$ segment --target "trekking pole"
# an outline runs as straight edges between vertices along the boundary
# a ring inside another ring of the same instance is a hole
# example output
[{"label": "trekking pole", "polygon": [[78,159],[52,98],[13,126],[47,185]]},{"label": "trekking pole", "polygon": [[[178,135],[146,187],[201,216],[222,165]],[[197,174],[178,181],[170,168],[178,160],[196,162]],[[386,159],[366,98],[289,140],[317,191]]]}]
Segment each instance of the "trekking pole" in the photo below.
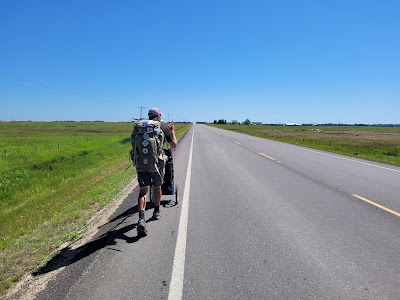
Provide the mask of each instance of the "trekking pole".
[{"label": "trekking pole", "polygon": [[125,172],[133,165],[130,164],[125,170],[124,172]]}]

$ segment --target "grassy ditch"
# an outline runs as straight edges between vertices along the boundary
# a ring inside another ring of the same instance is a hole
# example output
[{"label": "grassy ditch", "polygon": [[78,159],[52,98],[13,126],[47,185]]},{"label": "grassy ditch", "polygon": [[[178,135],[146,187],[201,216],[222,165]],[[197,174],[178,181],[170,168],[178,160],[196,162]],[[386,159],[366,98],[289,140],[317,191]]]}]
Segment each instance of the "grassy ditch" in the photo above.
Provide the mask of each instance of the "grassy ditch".
[{"label": "grassy ditch", "polygon": [[210,126],[233,131],[264,138],[326,151],[393,165],[400,166],[400,127],[380,127],[364,126],[360,127],[346,126],[318,127],[319,126],[298,126],[294,127],[278,126],[254,125],[235,125],[231,124],[221,125],[217,125],[211,124]]},{"label": "grassy ditch", "polygon": [[[113,200],[117,195],[130,181],[135,174],[135,168],[130,168],[124,172],[129,163],[128,154],[130,150],[130,136],[133,123],[60,123],[9,122],[0,124],[0,280],[0,295],[4,294],[13,282],[17,281],[25,272],[33,270],[51,258],[59,245],[78,236],[80,231],[87,225],[86,221],[97,211]],[[181,136],[190,126],[177,123],[176,128],[177,137]]]}]

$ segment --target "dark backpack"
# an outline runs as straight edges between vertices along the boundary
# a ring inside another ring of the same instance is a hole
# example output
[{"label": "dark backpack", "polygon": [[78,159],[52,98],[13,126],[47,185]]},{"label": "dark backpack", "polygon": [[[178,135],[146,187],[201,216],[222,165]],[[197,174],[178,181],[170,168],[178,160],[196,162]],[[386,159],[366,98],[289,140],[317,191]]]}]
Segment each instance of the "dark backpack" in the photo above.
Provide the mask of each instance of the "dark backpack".
[{"label": "dark backpack", "polygon": [[175,183],[174,176],[173,161],[172,156],[171,149],[164,149],[164,151],[168,159],[167,160],[165,164],[165,169],[164,167],[165,172],[162,187],[161,185],[163,195],[170,195],[174,194],[175,190],[174,183]]}]

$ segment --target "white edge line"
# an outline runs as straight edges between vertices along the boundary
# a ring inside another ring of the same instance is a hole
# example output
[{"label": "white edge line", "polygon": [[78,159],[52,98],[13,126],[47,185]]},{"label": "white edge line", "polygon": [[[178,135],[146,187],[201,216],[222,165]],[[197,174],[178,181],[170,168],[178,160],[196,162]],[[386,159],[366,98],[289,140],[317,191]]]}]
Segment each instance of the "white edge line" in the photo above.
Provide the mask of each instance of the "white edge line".
[{"label": "white edge line", "polygon": [[[271,142],[283,144],[289,147],[300,149],[306,151],[317,153],[323,155],[350,161],[354,162],[383,169],[400,173],[400,170],[397,170],[381,166],[356,160],[338,156],[326,153],[319,151],[308,149],[306,149],[306,147],[295,146],[291,144],[277,141],[273,140],[270,140],[266,139],[266,140]],[[237,133],[239,134],[243,134],[243,135],[252,137],[256,138],[258,138],[253,136],[241,133]],[[223,130],[225,129],[220,129]]]},{"label": "white edge line", "polygon": [[[334,155],[326,153],[319,151],[314,150],[306,149],[302,147],[295,146],[288,144],[286,144],[289,147],[300,149],[306,151],[317,153],[319,154],[328,156],[341,159],[350,161],[375,167],[396,172],[400,172],[399,170],[392,169],[390,168],[384,167],[377,165],[359,161],[357,160],[347,158]],[[286,143],[282,143],[284,144]]]},{"label": "white edge line", "polygon": [[[356,160],[348,158],[338,156],[326,153],[319,151],[308,149],[306,149],[306,147],[295,146],[291,144],[277,141],[273,140],[265,139],[265,140],[276,143],[283,144],[289,147],[296,148],[302,150],[316,153],[336,158],[354,162],[383,169],[400,173],[400,170],[398,170],[381,166]],[[236,133],[249,137],[258,138],[253,136],[242,133]],[[219,129],[222,130],[226,130],[224,129]]]},{"label": "white edge line", "polygon": [[185,260],[186,246],[187,236],[188,214],[189,205],[190,183],[191,179],[192,157],[193,145],[194,131],[194,127],[193,129],[192,138],[191,142],[185,185],[183,197],[182,202],[181,200],[182,206],[178,231],[174,258],[171,279],[168,297],[169,300],[182,300]]}]

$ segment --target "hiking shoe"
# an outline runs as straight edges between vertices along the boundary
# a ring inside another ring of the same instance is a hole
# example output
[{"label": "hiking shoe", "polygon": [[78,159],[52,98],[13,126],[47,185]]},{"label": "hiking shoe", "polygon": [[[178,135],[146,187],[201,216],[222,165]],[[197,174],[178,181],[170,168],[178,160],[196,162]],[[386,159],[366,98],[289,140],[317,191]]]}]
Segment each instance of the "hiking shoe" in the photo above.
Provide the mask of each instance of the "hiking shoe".
[{"label": "hiking shoe", "polygon": [[144,219],[139,219],[137,226],[137,228],[138,236],[143,237],[147,235],[146,223]]},{"label": "hiking shoe", "polygon": [[159,220],[161,216],[160,211],[160,210],[156,211],[153,211],[153,220]]}]

